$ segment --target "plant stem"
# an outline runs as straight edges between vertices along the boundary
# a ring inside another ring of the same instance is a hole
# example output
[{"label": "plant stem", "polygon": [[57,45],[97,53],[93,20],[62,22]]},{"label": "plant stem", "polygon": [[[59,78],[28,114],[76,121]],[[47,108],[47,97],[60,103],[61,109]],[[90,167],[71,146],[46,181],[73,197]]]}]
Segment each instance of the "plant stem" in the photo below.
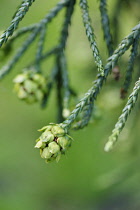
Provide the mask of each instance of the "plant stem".
[{"label": "plant stem", "polygon": [[138,97],[138,93],[140,89],[140,77],[139,79],[135,84],[133,91],[129,97],[126,105],[122,111],[122,113],[117,122],[113,131],[112,130],[112,134],[109,138],[109,140],[106,144],[104,150],[107,152],[111,150],[117,141],[119,135],[125,125],[125,124],[130,113],[135,105],[136,102]]},{"label": "plant stem", "polygon": [[16,55],[10,60],[8,64],[3,67],[0,71],[0,79],[1,79],[8,73],[9,73],[12,68],[17,62],[28,48],[30,45],[34,40],[42,28],[50,22],[51,22],[52,19],[60,12],[62,8],[66,6],[69,2],[69,0],[64,0],[66,1],[62,1],[57,4],[44,19],[43,18],[37,26],[32,33],[23,44],[21,48],[18,50]]},{"label": "plant stem", "polygon": [[131,51],[130,58],[128,62],[128,64],[126,72],[125,80],[122,88],[121,91],[122,95],[121,93],[121,98],[125,98],[125,96],[130,86],[132,79],[133,70],[134,66],[135,59],[138,53],[138,48],[139,38],[138,36],[135,40],[134,38],[134,42],[133,42]]},{"label": "plant stem", "polygon": [[140,32],[140,24],[138,24],[132,31],[128,36],[124,38],[118,47],[114,52],[112,56],[110,57],[109,58],[104,70],[104,76],[102,76],[99,74],[97,75],[97,79],[95,80],[93,85],[88,91],[85,95],[83,99],[82,98],[78,104],[77,104],[75,108],[71,113],[69,117],[63,122],[62,123],[62,127],[66,128],[64,129],[69,129],[72,123],[73,123],[77,116],[82,110],[85,106],[85,105],[89,103],[90,99],[93,99],[93,103],[99,93],[101,88],[102,88],[103,84],[106,79],[108,75],[112,69],[116,64],[118,60],[129,48],[133,43],[134,39],[139,36]]},{"label": "plant stem", "polygon": [[29,8],[35,0],[23,0],[21,5],[20,6],[18,10],[15,14],[13,20],[12,20],[10,25],[7,29],[0,37],[0,47],[2,47],[2,46],[8,39],[13,33],[16,29],[17,28],[20,21],[22,20],[29,9]]},{"label": "plant stem", "polygon": [[88,5],[87,0],[80,0],[80,5],[82,12],[83,21],[85,28],[87,37],[90,43],[90,44],[93,54],[97,68],[99,72],[102,76],[104,75],[103,66],[101,58],[99,52],[96,41],[95,42],[95,37],[93,27],[92,29],[91,21],[88,10]]},{"label": "plant stem", "polygon": [[106,42],[109,56],[111,56],[113,52],[113,45],[112,36],[110,31],[110,27],[109,18],[107,13],[107,9],[106,6],[107,8],[106,0],[100,0],[100,6],[101,20],[104,36],[104,38]]}]

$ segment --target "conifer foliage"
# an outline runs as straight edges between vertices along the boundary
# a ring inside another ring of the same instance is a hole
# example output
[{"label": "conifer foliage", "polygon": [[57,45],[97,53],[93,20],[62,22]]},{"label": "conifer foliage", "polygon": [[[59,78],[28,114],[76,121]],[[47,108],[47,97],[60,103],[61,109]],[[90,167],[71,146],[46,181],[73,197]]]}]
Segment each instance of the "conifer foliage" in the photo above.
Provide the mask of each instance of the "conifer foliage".
[{"label": "conifer foliage", "polygon": [[[30,45],[38,38],[35,55],[35,60],[30,65],[25,63],[25,67],[13,80],[15,84],[14,90],[19,99],[29,104],[36,103],[40,103],[42,107],[47,106],[47,102],[50,94],[53,87],[56,87],[57,90],[59,124],[51,124],[42,128],[43,133],[36,142],[35,148],[39,148],[41,157],[45,159],[47,163],[53,160],[59,160],[61,155],[65,153],[72,143],[72,139],[68,134],[71,129],[77,130],[83,128],[89,124],[92,115],[95,109],[95,102],[109,74],[117,70],[116,80],[119,80],[118,61],[131,47],[130,57],[126,65],[126,72],[121,89],[121,98],[125,98],[130,88],[135,62],[139,55],[139,49],[138,49],[140,34],[140,25],[139,23],[131,29],[129,34],[119,43],[117,38],[118,28],[118,22],[114,11],[114,19],[112,20],[108,17],[107,0],[99,0],[99,13],[101,17],[100,19],[105,42],[108,50],[108,58],[106,64],[103,64],[102,55],[97,43],[97,38],[89,11],[93,11],[91,7],[90,9],[88,0],[62,0],[57,3],[55,7],[46,14],[46,16],[37,23],[25,27],[19,28],[19,24],[24,18],[32,5],[36,3],[35,0],[23,0],[16,11],[8,28],[0,35],[0,47],[5,56],[12,50],[12,44],[20,37],[25,34],[29,34],[15,54],[0,70],[0,78],[1,80],[9,74],[19,60],[23,57],[25,52],[29,49]],[[90,46],[93,57],[97,71],[97,75],[91,87],[77,103],[74,109],[71,112],[70,103],[70,99],[76,95],[76,94],[70,84],[69,74],[67,66],[66,45],[71,25],[73,24],[72,20],[76,4],[78,5],[81,12],[81,19],[83,23],[83,33],[85,33]],[[105,146],[105,151],[111,150],[117,141],[119,135],[125,125],[130,113],[134,107],[137,100],[140,88],[140,82],[139,73],[138,73],[132,93],[130,94],[126,103],[108,141]],[[54,22],[57,15],[63,10],[64,14],[61,26],[60,37],[56,45],[49,50],[44,52],[48,23],[49,25],[54,18]],[[41,64],[43,61],[52,55],[55,57],[54,62],[54,66],[51,71],[50,75],[44,75]],[[112,21],[116,22],[114,29],[114,36],[110,27]],[[117,4],[116,10],[119,8]]]}]

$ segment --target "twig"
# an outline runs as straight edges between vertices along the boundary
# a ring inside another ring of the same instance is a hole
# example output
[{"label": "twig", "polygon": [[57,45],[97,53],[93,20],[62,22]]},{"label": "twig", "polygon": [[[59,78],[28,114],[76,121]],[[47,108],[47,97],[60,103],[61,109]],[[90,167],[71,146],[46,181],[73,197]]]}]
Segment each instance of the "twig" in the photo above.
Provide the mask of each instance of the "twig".
[{"label": "twig", "polygon": [[111,56],[113,52],[113,45],[112,36],[110,31],[110,27],[109,18],[107,13],[107,9],[106,6],[107,8],[106,0],[100,0],[100,6],[101,20],[104,36],[104,38],[106,42],[109,56]]},{"label": "twig", "polygon": [[103,83],[106,79],[111,70],[116,64],[120,56],[122,56],[133,43],[134,39],[139,36],[140,32],[140,24],[138,24],[132,31],[128,36],[124,38],[118,47],[114,52],[112,56],[109,58],[104,70],[104,76],[98,75],[96,80],[95,80],[93,85],[88,91],[85,95],[83,99],[82,98],[78,104],[77,104],[75,108],[71,113],[69,117],[63,122],[62,123],[62,127],[66,128],[64,129],[69,129],[71,125],[75,120],[77,116],[82,110],[85,106],[85,105],[89,103],[90,99],[94,98],[93,99],[93,103],[99,93],[101,88],[102,88]]},{"label": "twig", "polygon": [[15,14],[13,19],[10,25],[7,29],[0,37],[0,47],[2,47],[2,46],[8,39],[13,33],[16,29],[17,28],[20,21],[22,20],[29,9],[29,8],[35,0],[23,0],[21,5],[20,6],[18,10]]},{"label": "twig", "polygon": [[126,73],[125,80],[123,86],[121,90],[121,98],[125,98],[127,92],[131,84],[133,71],[135,59],[138,53],[138,46],[139,38],[138,36],[135,40],[134,38],[134,43],[133,41],[131,52],[130,57],[127,68]]},{"label": "twig", "polygon": [[135,84],[133,91],[129,97],[126,105],[122,111],[122,113],[118,120],[118,121],[115,126],[114,131],[113,129],[112,134],[109,138],[109,140],[106,144],[104,150],[107,152],[111,150],[117,141],[119,135],[125,125],[125,124],[130,113],[135,105],[136,102],[138,97],[138,93],[140,89],[140,77],[139,79]]},{"label": "twig", "polygon": [[96,41],[95,42],[95,37],[93,29],[91,24],[91,20],[88,12],[88,7],[87,0],[80,0],[80,5],[82,12],[83,22],[85,27],[86,33],[87,36],[90,43],[93,54],[97,68],[99,72],[103,77],[104,74],[103,66],[102,62],[99,52]]}]

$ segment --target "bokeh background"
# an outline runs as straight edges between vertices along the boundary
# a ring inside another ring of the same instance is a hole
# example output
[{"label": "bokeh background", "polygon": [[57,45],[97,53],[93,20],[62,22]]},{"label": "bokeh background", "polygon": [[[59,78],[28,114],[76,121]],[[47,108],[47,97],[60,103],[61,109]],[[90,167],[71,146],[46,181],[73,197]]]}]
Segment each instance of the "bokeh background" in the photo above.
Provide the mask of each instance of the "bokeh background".
[{"label": "bokeh background", "polygon": [[[0,189],[0,210],[58,210],[62,209],[73,210],[140,210],[140,145],[139,141],[140,137],[139,131],[140,121],[138,118],[139,112],[139,101],[120,137],[119,142],[113,151],[109,153],[105,153],[103,148],[126,101],[120,99],[120,88],[123,83],[129,52],[123,58],[120,62],[121,77],[119,82],[115,81],[111,74],[97,100],[95,117],[86,129],[70,132],[74,139],[73,145],[67,154],[63,156],[59,163],[46,164],[43,159],[40,158],[38,150],[34,149],[34,143],[40,134],[36,130],[51,122],[56,122],[57,109],[56,96],[55,90],[53,91],[49,100],[47,108],[42,110],[38,104],[32,105],[28,105],[18,100],[13,92],[13,85],[12,80],[28,63],[34,59],[35,53],[36,41],[24,56],[13,69],[11,73],[4,78],[0,83]],[[68,66],[71,85],[80,97],[89,89],[96,75],[96,70],[92,54],[87,41],[78,4],[77,4],[69,33],[69,39],[67,45]],[[125,36],[130,33],[131,29],[138,23],[139,19],[140,4],[139,0],[129,1],[122,1],[122,7],[117,11],[116,16],[119,26],[117,33],[114,33],[114,26],[113,18],[119,1],[115,1],[108,0],[108,7],[109,16],[112,18],[111,25],[112,32],[114,36],[118,36],[117,41],[119,42]],[[20,24],[20,27],[28,25],[39,21],[59,1],[55,0],[51,1],[37,0],[32,6],[24,19]],[[93,1],[89,0],[89,9],[95,31],[96,38],[105,64],[107,57],[107,50],[103,38],[103,34],[101,28],[99,6],[99,1]],[[0,0],[0,30],[2,31],[8,27],[12,16],[19,3],[19,0]],[[48,28],[48,33],[46,41],[46,49],[57,43],[63,17],[63,11],[59,16],[55,18]],[[44,74],[48,75],[53,63],[53,57],[43,63]],[[25,38],[25,35],[14,44],[14,52],[8,58],[12,56]],[[6,59],[1,56],[1,67],[6,63]],[[135,69],[138,70],[138,65],[135,65]]]}]

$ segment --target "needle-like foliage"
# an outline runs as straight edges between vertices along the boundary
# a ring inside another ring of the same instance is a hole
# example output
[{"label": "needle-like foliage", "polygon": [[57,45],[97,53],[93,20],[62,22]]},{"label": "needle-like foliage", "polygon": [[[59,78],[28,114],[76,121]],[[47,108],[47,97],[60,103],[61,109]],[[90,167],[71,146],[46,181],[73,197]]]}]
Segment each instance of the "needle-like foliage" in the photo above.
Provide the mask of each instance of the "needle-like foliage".
[{"label": "needle-like foliage", "polygon": [[[72,142],[72,138],[68,134],[71,127],[76,130],[81,129],[88,125],[95,107],[94,106],[96,100],[104,84],[112,70],[113,69],[118,69],[118,61],[127,50],[131,47],[130,57],[127,66],[123,86],[121,89],[121,96],[123,99],[125,95],[130,87],[132,80],[133,71],[136,57],[139,56],[139,52],[138,47],[140,35],[140,24],[137,24],[132,30],[130,34],[124,38],[122,40],[114,50],[114,47],[118,39],[118,33],[117,33],[119,25],[118,17],[116,17],[121,1],[118,2],[118,3],[111,21],[108,15],[107,2],[106,0],[99,0],[99,6],[101,18],[101,23],[105,42],[107,46],[109,56],[105,66],[103,66],[103,62],[101,58],[101,54],[106,53],[100,50],[97,45],[98,36],[95,36],[95,31],[93,28],[90,13],[91,8],[88,5],[88,0],[80,0],[79,5],[85,32],[91,48],[95,65],[95,70],[97,67],[98,73],[95,80],[93,78],[93,83],[82,99],[76,104],[73,110],[71,108],[71,99],[75,98],[77,95],[70,85],[69,68],[66,49],[67,49],[67,41],[71,32],[70,32],[74,11],[77,1],[75,0],[62,0],[56,4],[54,8],[48,12],[48,14],[37,23],[18,29],[19,24],[35,0],[23,0],[14,15],[10,25],[2,34],[0,37],[0,44],[1,50],[7,54],[12,50],[12,45],[20,37],[25,34],[29,34],[14,55],[0,70],[0,79],[2,79],[9,74],[16,64],[22,57],[36,39],[38,40],[34,56],[34,60],[24,66],[25,68],[22,73],[20,72],[14,80],[15,86],[15,91],[20,99],[28,103],[40,102],[42,108],[46,107],[50,95],[53,88],[56,88],[56,95],[58,111],[58,115],[57,117],[59,124],[51,124],[42,128],[43,133],[38,139],[35,147],[40,149],[41,157],[45,159],[47,163],[53,160],[58,161],[60,157],[70,146]],[[120,133],[125,125],[127,119],[137,100],[140,87],[140,78],[135,84],[133,91],[130,95],[125,106],[105,147],[105,151],[112,149],[117,140]],[[48,26],[63,9],[64,11],[64,15],[59,38],[56,45],[50,49],[45,50],[45,45],[47,38]],[[54,65],[49,75],[45,76],[41,65],[43,61],[48,59],[50,56],[54,56]],[[111,34],[111,22],[116,23],[116,27],[114,27],[115,36]]]}]

